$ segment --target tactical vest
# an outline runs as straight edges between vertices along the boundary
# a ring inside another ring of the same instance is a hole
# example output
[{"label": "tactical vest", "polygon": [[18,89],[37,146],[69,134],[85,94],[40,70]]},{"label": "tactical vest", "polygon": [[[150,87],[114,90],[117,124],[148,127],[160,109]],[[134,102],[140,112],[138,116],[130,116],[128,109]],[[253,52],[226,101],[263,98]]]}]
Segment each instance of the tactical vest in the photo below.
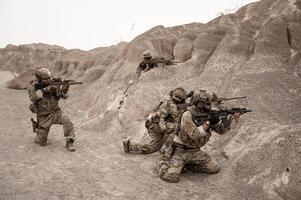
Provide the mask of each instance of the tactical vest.
[{"label": "tactical vest", "polygon": [[[30,107],[29,107],[32,112],[37,113],[37,115],[47,115],[49,114],[60,110],[59,105],[59,99],[61,99],[54,94],[47,93],[43,93],[43,98],[39,99],[38,99],[32,104],[30,104]],[[36,88],[37,84],[36,83],[38,82],[34,81],[31,81],[32,89],[34,94],[38,89],[43,89],[41,88]]]},{"label": "tactical vest", "polygon": [[42,115],[51,114],[49,113],[55,112],[60,110],[58,103],[59,103],[59,98],[53,95],[48,94],[44,94],[44,96],[43,98],[38,100],[36,104],[37,106],[37,111],[38,115]]},{"label": "tactical vest", "polygon": [[[189,112],[192,116],[191,111],[187,110],[183,112],[182,112],[180,116],[179,117],[179,126],[178,130],[176,134],[180,140],[182,144],[188,147],[193,148],[200,148],[206,144],[209,140],[211,136],[210,127],[207,132],[203,131],[200,131],[198,127],[196,126],[194,122],[192,123],[194,124],[185,124],[186,127],[182,126],[181,121],[184,113]],[[188,134],[187,132],[188,130],[189,134],[193,135],[194,139],[192,139]]]}]

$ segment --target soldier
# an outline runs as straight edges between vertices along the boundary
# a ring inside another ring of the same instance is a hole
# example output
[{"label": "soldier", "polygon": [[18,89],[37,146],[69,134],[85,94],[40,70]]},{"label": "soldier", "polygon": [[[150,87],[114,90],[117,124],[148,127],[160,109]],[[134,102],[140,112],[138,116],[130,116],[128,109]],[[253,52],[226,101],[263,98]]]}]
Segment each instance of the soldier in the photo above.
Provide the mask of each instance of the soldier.
[{"label": "soldier", "polygon": [[160,58],[152,57],[151,53],[148,51],[146,51],[142,53],[143,60],[139,65],[137,69],[137,75],[139,78],[141,74],[147,71],[159,66],[160,63],[164,65],[163,66],[167,65],[171,65],[177,62],[172,62],[171,60],[163,59],[165,58]]},{"label": "soldier", "polygon": [[58,95],[58,86],[53,85],[49,85],[51,79],[51,75],[50,71],[46,68],[42,68],[37,70],[35,74],[36,80],[31,81],[28,91],[29,96],[32,103],[30,106],[31,111],[37,114],[37,122],[31,121],[34,123],[37,135],[34,142],[42,146],[47,146],[47,139],[50,128],[52,124],[59,124],[63,125],[64,135],[66,139],[66,147],[67,151],[75,152],[75,149],[73,145],[74,141],[74,129],[73,124],[70,120],[68,116],[63,112],[61,110],[58,104],[60,99],[64,99],[68,98],[69,85],[63,85]]},{"label": "soldier", "polygon": [[159,150],[168,139],[171,133],[172,135],[176,128],[177,120],[179,114],[179,110],[177,105],[184,103],[187,96],[186,91],[182,88],[176,88],[170,92],[170,99],[160,103],[153,111],[148,117],[146,121],[145,126],[149,135],[151,139],[150,143],[146,144],[133,143],[128,139],[123,141],[124,151],[126,153],[132,153],[130,152],[137,153],[148,154],[153,153]]},{"label": "soldier", "polygon": [[207,113],[211,111],[212,98],[215,98],[215,95],[212,96],[205,92],[203,92],[193,97],[192,102],[193,106],[187,109],[182,115],[179,120],[180,126],[179,130],[174,138],[169,150],[158,162],[156,166],[156,171],[160,178],[168,182],[178,182],[179,180],[180,174],[183,168],[198,172],[203,172],[212,174],[219,172],[220,168],[214,159],[200,149],[203,146],[208,142],[211,135],[211,131],[214,131],[219,134],[223,134],[230,130],[232,119],[238,120],[240,113],[235,113],[229,117],[224,121],[217,120],[211,124],[209,121],[205,121],[199,129],[193,119],[193,113]]}]

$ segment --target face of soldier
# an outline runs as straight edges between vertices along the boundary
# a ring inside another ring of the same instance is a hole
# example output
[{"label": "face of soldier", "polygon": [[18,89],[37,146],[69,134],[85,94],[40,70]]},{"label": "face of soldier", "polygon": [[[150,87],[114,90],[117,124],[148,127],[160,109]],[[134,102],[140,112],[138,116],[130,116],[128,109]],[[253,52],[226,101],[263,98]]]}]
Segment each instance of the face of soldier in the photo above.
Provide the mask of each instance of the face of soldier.
[{"label": "face of soldier", "polygon": [[173,93],[172,99],[177,103],[181,103],[183,101],[182,98],[179,97],[174,94]]},{"label": "face of soldier", "polygon": [[48,84],[50,82],[50,78],[40,78],[40,82],[46,84]]}]

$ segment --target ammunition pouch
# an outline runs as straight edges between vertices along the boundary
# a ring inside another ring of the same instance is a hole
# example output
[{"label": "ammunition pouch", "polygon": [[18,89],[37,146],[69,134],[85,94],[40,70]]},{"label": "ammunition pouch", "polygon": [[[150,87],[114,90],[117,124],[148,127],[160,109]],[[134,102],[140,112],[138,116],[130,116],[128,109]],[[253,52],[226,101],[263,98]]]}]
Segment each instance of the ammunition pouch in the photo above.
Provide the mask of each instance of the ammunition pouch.
[{"label": "ammunition pouch", "polygon": [[191,147],[178,143],[173,141],[171,145],[173,148],[180,148],[186,150],[197,150],[200,148]]}]

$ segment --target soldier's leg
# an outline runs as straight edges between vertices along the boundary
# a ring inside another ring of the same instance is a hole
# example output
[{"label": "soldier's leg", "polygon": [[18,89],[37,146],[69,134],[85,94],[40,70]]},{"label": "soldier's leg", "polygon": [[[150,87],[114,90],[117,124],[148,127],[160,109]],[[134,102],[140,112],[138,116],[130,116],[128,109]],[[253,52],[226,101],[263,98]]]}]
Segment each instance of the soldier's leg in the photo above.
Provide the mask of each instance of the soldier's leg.
[{"label": "soldier's leg", "polygon": [[60,111],[56,113],[56,119],[54,123],[57,124],[61,124],[63,125],[64,135],[66,139],[66,146],[68,151],[75,151],[73,144],[75,136],[74,131],[74,126],[70,119],[64,112]]},{"label": "soldier's leg", "polygon": [[51,115],[42,116],[38,116],[38,125],[37,134],[35,139],[34,142],[42,146],[46,146],[47,144],[47,140],[49,131],[52,124],[53,116],[53,115],[49,114]]},{"label": "soldier's leg", "polygon": [[163,154],[167,151],[168,151],[168,150],[171,145],[175,135],[176,134],[172,133],[170,134],[166,134],[164,135],[163,144],[160,150],[160,153]]},{"label": "soldier's leg", "polygon": [[59,111],[55,113],[55,120],[53,124],[59,124],[63,125],[64,135],[67,140],[70,139],[74,140],[75,136],[74,131],[74,126],[70,119],[64,112],[60,111]]},{"label": "soldier's leg", "polygon": [[193,157],[191,161],[188,162],[185,166],[186,168],[195,172],[202,172],[212,174],[218,173],[220,170],[220,168],[216,161],[208,154],[200,150],[201,151],[196,152]]},{"label": "soldier's leg", "polygon": [[179,182],[181,172],[185,164],[185,162],[183,158],[177,153],[175,152],[171,159],[168,160],[160,159],[156,166],[156,171],[159,177],[164,180],[168,182],[173,182],[171,183]]},{"label": "soldier's leg", "polygon": [[162,146],[164,142],[164,134],[162,133],[152,132],[150,129],[148,132],[150,136],[151,140],[150,143],[134,143],[130,142],[129,145],[129,151],[135,153],[150,154],[155,152],[159,150]]}]

